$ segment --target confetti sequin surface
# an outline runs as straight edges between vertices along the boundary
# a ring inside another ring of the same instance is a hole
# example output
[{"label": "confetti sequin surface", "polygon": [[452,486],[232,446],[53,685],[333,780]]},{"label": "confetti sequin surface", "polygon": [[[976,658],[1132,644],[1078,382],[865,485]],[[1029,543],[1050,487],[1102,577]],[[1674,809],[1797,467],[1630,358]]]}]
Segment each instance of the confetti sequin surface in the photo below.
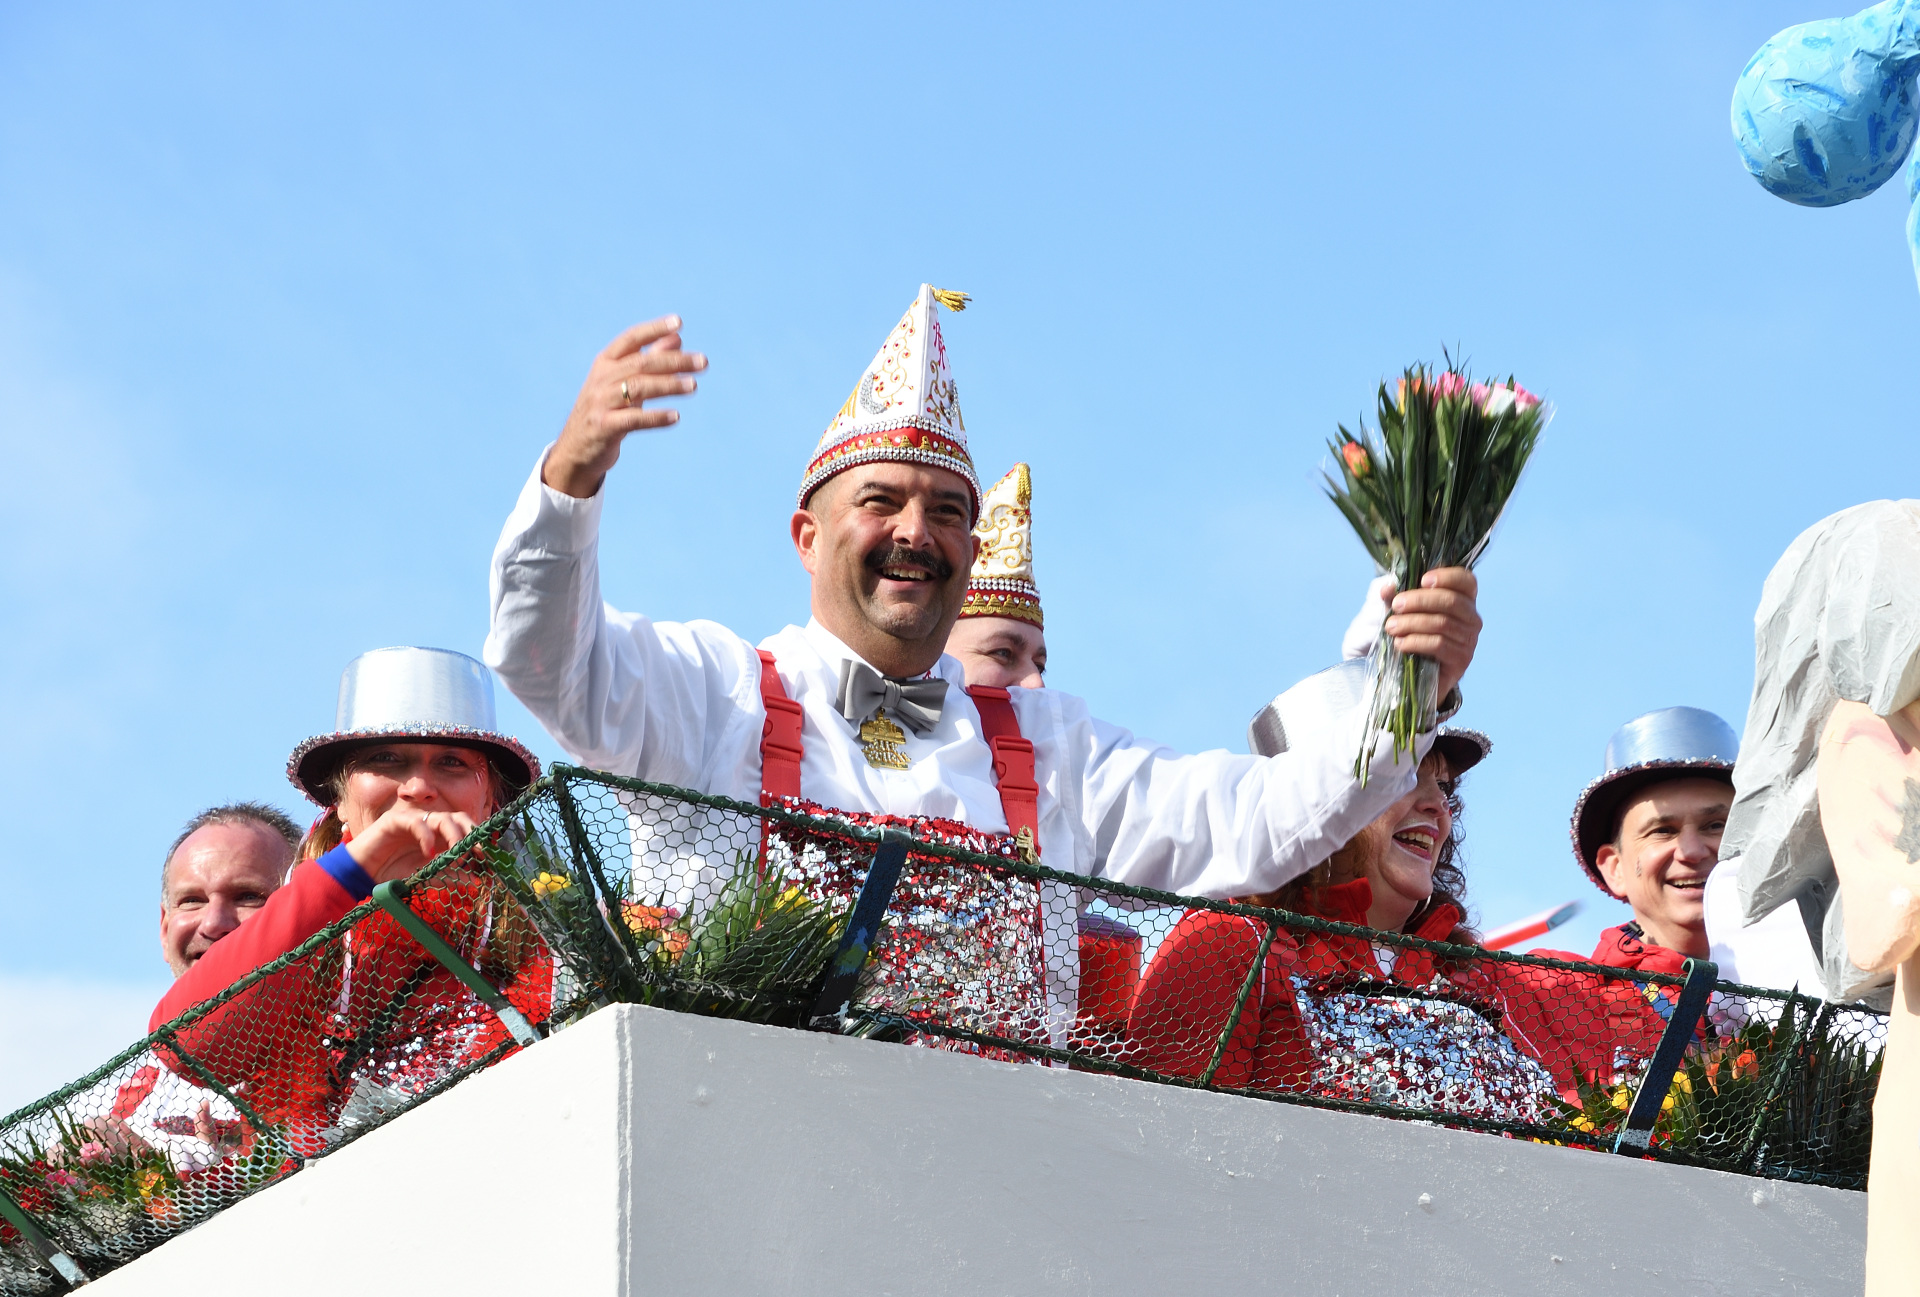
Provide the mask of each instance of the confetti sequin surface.
[{"label": "confetti sequin surface", "polygon": [[[863,1004],[873,1010],[1027,1044],[1050,1045],[1041,891],[1033,880],[910,853],[889,906],[887,926],[873,953],[872,979]],[[864,882],[873,846],[850,838],[841,845],[818,832],[787,836],[775,831],[780,850],[769,855],[790,881],[812,895],[852,902]],[[1011,856],[1017,849],[1010,836],[982,834],[961,824],[925,818],[908,821],[834,813],[835,820],[903,828],[917,837],[986,854]],[[1031,1063],[1028,1056],[918,1033],[913,1042]]]},{"label": "confetti sequin surface", "polygon": [[1492,1022],[1490,1010],[1467,1001],[1439,982],[1416,988],[1378,982],[1294,979],[1297,999],[1319,1063],[1311,1088],[1327,1097],[1505,1121],[1538,1122],[1554,1111],[1555,1088],[1552,1076],[1537,1062],[1523,1054]]}]

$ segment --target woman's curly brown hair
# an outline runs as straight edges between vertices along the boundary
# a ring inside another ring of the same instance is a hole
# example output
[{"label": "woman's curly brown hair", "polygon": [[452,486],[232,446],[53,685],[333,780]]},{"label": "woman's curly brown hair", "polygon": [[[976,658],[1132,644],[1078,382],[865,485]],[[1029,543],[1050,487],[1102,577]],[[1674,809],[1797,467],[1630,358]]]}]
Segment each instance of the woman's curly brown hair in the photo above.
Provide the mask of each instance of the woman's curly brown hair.
[{"label": "woman's curly brown hair", "polygon": [[[1462,943],[1477,943],[1480,935],[1471,925],[1466,897],[1466,877],[1458,859],[1463,841],[1464,806],[1457,776],[1440,782],[1451,813],[1451,831],[1440,845],[1432,873],[1432,891],[1428,900],[1416,909],[1402,929],[1409,932],[1417,928],[1436,907],[1450,903],[1463,917],[1447,939]],[[1327,888],[1365,875],[1364,844],[1358,834],[1327,861],[1271,893],[1247,898],[1249,902],[1312,915],[1321,911],[1321,892]]]}]

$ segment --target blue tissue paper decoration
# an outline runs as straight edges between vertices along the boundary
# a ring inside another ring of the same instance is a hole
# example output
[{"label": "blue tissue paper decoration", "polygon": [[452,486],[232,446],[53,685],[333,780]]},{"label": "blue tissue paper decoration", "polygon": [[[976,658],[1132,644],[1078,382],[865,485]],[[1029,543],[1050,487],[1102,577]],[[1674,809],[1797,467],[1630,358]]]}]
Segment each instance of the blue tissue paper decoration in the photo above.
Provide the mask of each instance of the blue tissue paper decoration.
[{"label": "blue tissue paper decoration", "polygon": [[1907,157],[1916,133],[1916,76],[1920,76],[1920,5],[1904,0],[1886,0],[1849,18],[1821,20],[1787,29],[1769,40],[1751,60],[1737,82],[1732,105],[1733,130],[1746,167],[1769,192],[1799,204],[1824,208],[1868,196],[1893,176]]},{"label": "blue tissue paper decoration", "polygon": [[[1769,40],[1747,65],[1736,84],[1732,106],[1732,130],[1747,170],[1772,194],[1804,206],[1829,207],[1867,196],[1891,178],[1911,151],[1916,132],[1916,78],[1920,78],[1920,0],[1886,0],[1848,18],[1816,21],[1787,29]],[[1920,278],[1920,154],[1915,154],[1908,176],[1909,199],[1915,202],[1906,227],[1916,273]]]}]

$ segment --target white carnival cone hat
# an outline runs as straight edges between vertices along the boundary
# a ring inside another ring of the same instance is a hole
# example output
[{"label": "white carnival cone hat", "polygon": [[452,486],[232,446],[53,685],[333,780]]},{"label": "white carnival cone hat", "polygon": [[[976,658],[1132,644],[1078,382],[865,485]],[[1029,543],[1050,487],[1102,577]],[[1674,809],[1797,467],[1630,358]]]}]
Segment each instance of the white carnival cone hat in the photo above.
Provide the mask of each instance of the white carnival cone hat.
[{"label": "white carnival cone hat", "polygon": [[1032,566],[1030,469],[1026,463],[1018,463],[983,497],[976,534],[984,544],[973,566],[960,617],[993,616],[1021,619],[1043,628],[1042,608]]},{"label": "white carnival cone hat", "polygon": [[947,469],[967,481],[977,515],[981,489],[969,452],[956,389],[948,363],[935,304],[957,311],[965,308],[968,296],[923,285],[821,437],[803,478],[797,497],[801,508],[822,482],[858,464],[886,461],[916,463]]}]

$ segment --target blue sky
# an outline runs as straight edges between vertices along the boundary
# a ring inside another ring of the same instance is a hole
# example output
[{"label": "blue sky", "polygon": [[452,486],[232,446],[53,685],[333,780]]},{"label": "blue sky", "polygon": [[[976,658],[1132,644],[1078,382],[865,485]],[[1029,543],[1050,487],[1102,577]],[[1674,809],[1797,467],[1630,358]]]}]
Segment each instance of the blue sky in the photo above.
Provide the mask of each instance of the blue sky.
[{"label": "blue sky", "polygon": [[[478,651],[485,631],[487,555],[512,500],[598,349],[628,322],[675,310],[713,365],[677,429],[633,443],[611,486],[604,545],[609,598],[660,618],[711,617],[756,638],[805,615],[805,581],[785,538],[792,489],[814,440],[922,279],[975,295],[946,334],[982,474],[1030,460],[1054,683],[1136,731],[1188,748],[1241,747],[1248,716],[1278,689],[1331,660],[1371,568],[1316,483],[1327,436],[1368,408],[1377,379],[1447,346],[1552,398],[1560,412],[1482,567],[1485,634],[1462,716],[1497,742],[1467,785],[1471,895],[1489,925],[1574,897],[1593,903],[1565,940],[1583,950],[1618,915],[1575,871],[1565,821],[1615,725],[1645,709],[1688,702],[1743,723],[1751,673],[1751,616],[1765,571],[1800,529],[1858,500],[1912,493],[1919,311],[1898,186],[1845,209],[1805,211],[1766,196],[1738,165],[1727,122],[1733,78],[1769,34],[1825,13],[1788,4],[1608,6],[1282,6],[330,7],[328,12],[29,3],[0,8],[0,486],[12,551],[1,569],[0,842],[0,1038],[58,1070],[134,1031],[164,977],[154,939],[158,861],[180,822],[209,802],[257,796],[309,815],[281,773],[293,744],[329,727],[339,669],[360,650],[404,642]],[[66,993],[96,1035],[41,1039]],[[504,696],[503,720],[549,758],[555,745]]]}]

